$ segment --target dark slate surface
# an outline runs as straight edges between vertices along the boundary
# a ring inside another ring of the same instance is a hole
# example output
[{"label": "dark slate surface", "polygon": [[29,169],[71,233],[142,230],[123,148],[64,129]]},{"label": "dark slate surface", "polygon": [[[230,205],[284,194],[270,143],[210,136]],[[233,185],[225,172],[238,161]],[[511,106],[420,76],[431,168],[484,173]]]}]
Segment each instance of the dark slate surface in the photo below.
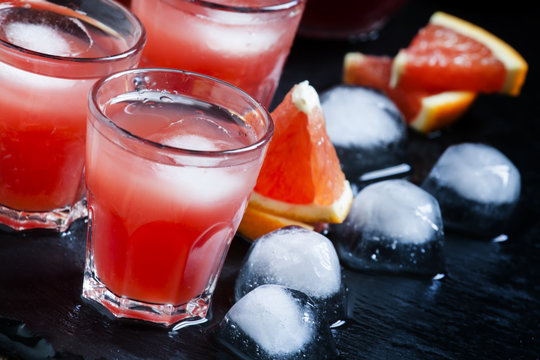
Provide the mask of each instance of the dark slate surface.
[{"label": "dark slate surface", "polygon": [[[362,43],[334,42],[297,39],[286,67],[281,85],[275,98],[280,99],[293,83],[308,79],[320,93],[340,81],[342,56],[348,51],[393,55],[409,41],[435,10],[443,10],[471,21],[493,32],[514,46],[530,63],[530,71],[521,96],[514,98],[495,95],[481,96],[460,122],[431,138],[410,133],[409,146],[413,168],[410,180],[419,183],[444,149],[451,144],[466,141],[485,142],[503,151],[518,167],[522,176],[522,197],[506,242],[497,242],[468,238],[447,232],[445,249],[448,273],[444,279],[437,281],[426,278],[394,275],[368,274],[344,269],[345,282],[349,290],[349,318],[345,324],[332,332],[342,359],[539,359],[540,285],[539,281],[540,245],[540,121],[537,109],[539,94],[537,5],[521,1],[496,4],[484,2],[448,1],[411,0],[391,21],[374,41]],[[173,333],[159,327],[111,320],[82,302],[80,298],[85,240],[85,222],[74,223],[68,235],[32,233],[21,235],[0,232],[0,358],[44,358],[53,354],[58,359],[232,359],[213,339],[214,327],[232,304],[232,287],[238,267],[250,244],[238,238],[234,240],[216,290],[212,321],[207,326],[191,327]]]}]

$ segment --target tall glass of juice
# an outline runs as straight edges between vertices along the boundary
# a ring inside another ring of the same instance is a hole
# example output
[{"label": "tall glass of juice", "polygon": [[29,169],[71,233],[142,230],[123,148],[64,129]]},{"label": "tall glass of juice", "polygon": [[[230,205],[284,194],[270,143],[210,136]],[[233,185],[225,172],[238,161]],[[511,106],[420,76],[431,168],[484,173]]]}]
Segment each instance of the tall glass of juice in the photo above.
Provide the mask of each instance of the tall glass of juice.
[{"label": "tall glass of juice", "polygon": [[148,35],[148,42],[143,53],[143,63],[148,65],[186,70],[206,74],[226,81],[246,91],[265,106],[269,106],[277,86],[307,0],[187,0],[132,0],[131,8],[144,24]]},{"label": "tall glass of juice", "polygon": [[37,0],[0,1],[0,82],[2,86],[0,97],[0,224],[16,230],[43,228],[65,231],[72,221],[85,215],[83,171],[85,140],[87,97],[89,90],[96,80],[112,72],[135,67],[138,63],[145,40],[145,31],[138,19],[125,8],[109,0],[84,0],[69,2]]},{"label": "tall glass of juice", "polygon": [[83,296],[93,304],[117,317],[139,319],[177,328],[206,321],[213,291],[231,241],[242,217],[249,196],[255,184],[274,126],[266,109],[246,93],[229,84],[207,76],[178,70],[156,69],[131,70],[112,75],[96,83],[90,97],[87,135],[86,176],[89,217],[86,265],[83,286]]}]

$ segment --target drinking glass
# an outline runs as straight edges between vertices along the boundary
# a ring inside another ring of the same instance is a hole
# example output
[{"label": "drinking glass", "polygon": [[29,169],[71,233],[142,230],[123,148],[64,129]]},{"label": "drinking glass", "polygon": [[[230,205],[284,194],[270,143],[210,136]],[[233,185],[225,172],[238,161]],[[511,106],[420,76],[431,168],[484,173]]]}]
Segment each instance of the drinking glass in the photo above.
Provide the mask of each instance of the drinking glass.
[{"label": "drinking glass", "polygon": [[143,61],[145,65],[180,69],[206,74],[226,81],[246,91],[265,106],[269,106],[279,81],[284,63],[288,55],[305,6],[305,0],[158,0],[154,1],[140,0],[133,0],[131,4],[132,11],[140,18],[147,30],[148,42],[143,53]]},{"label": "drinking glass", "polygon": [[306,7],[299,29],[299,34],[306,37],[332,39],[368,40],[376,37],[379,31],[386,23],[392,15],[406,4],[409,0],[338,0],[334,1],[330,4],[327,0],[309,0]]},{"label": "drinking glass", "polygon": [[119,70],[136,67],[145,41],[145,31],[138,19],[123,7],[109,0],[82,0],[75,2],[64,2],[41,0],[0,1],[0,81],[2,88],[0,99],[0,222],[6,229],[23,230],[42,228],[65,231],[75,219],[86,216],[84,198],[83,171],[87,99],[88,91],[98,78]]},{"label": "drinking glass", "polygon": [[89,215],[87,253],[82,296],[115,317],[139,319],[177,328],[206,321],[213,291],[231,241],[242,217],[250,194],[255,185],[273,129],[273,124],[267,110],[247,94],[229,84],[207,76],[178,70],[156,69],[131,70],[112,75],[98,82],[91,93],[89,104],[86,163],[86,178]]}]

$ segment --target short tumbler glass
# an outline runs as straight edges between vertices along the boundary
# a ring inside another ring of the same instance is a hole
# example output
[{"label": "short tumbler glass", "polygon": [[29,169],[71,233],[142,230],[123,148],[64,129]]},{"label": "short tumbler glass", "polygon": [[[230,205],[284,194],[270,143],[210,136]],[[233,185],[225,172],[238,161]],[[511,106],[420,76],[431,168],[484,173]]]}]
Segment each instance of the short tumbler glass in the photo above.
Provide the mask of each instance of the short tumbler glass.
[{"label": "short tumbler glass", "polygon": [[306,0],[154,0],[133,0],[131,4],[132,11],[141,19],[148,33],[148,42],[143,53],[143,65],[148,66],[157,66],[192,71],[212,76],[228,82],[244,90],[264,105],[269,106],[278,84],[284,64],[288,55],[305,7]]},{"label": "short tumbler glass", "polygon": [[23,230],[42,228],[65,231],[73,220],[85,216],[83,172],[87,99],[90,88],[100,78],[110,73],[136,67],[146,38],[143,26],[127,9],[109,0],[52,1],[42,0],[18,0],[14,1],[0,1],[0,81],[2,88],[0,99],[0,222],[6,229]]},{"label": "short tumbler glass", "polygon": [[273,133],[273,124],[267,110],[247,94],[229,84],[207,76],[178,70],[156,69],[132,70],[115,74],[98,82],[90,95],[87,138],[86,177],[89,216],[86,264],[83,286],[83,297],[115,317],[138,319],[177,328],[206,322],[212,295],[228,249],[240,221],[262,165],[268,143]]}]

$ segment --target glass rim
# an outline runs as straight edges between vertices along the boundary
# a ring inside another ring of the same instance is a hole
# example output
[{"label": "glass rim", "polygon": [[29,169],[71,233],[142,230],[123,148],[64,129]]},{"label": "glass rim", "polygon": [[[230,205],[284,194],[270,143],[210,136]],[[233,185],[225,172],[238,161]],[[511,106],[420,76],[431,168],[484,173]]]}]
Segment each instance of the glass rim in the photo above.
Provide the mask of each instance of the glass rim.
[{"label": "glass rim", "polygon": [[230,5],[222,4],[214,0],[182,0],[180,1],[189,2],[206,7],[224,11],[246,13],[266,13],[277,12],[290,9],[296,7],[307,0],[273,0],[271,5],[253,6],[244,6]]},{"label": "glass rim", "polygon": [[[250,95],[241,89],[231,84],[219,79],[206,75],[194,72],[176,69],[162,68],[139,68],[120,71],[100,79],[93,86],[89,94],[89,100],[88,102],[90,109],[98,114],[97,121],[104,123],[116,134],[123,138],[126,138],[139,144],[159,150],[169,152],[175,155],[184,155],[206,157],[221,157],[231,155],[240,155],[252,152],[266,145],[272,138],[274,131],[274,124],[271,116],[267,109]],[[251,144],[245,146],[232,149],[220,150],[202,150],[188,149],[164,144],[144,138],[129,131],[118,125],[105,114],[97,102],[98,91],[106,83],[122,77],[138,73],[142,74],[149,73],[158,73],[181,74],[191,77],[199,78],[218,83],[241,95],[251,107],[258,110],[263,116],[267,125],[263,135]],[[108,137],[108,136],[97,129],[103,136]]]},{"label": "glass rim", "polygon": [[[87,57],[65,56],[49,54],[29,49],[14,44],[6,40],[0,39],[0,47],[3,47],[6,51],[10,51],[32,56],[33,57],[48,59],[54,61],[68,62],[85,63],[101,63],[114,62],[128,58],[135,54],[143,47],[146,42],[146,29],[138,17],[121,5],[110,0],[100,0],[106,2],[122,11],[130,21],[140,31],[140,35],[138,39],[134,44],[124,51],[118,53],[100,57]],[[80,15],[84,15],[71,8],[57,4],[53,2],[48,1],[46,2],[56,7],[60,7],[69,9]],[[22,6],[17,5],[13,8],[21,8]],[[64,16],[68,17],[71,15],[63,14]],[[136,31],[130,33],[136,35]]]}]

